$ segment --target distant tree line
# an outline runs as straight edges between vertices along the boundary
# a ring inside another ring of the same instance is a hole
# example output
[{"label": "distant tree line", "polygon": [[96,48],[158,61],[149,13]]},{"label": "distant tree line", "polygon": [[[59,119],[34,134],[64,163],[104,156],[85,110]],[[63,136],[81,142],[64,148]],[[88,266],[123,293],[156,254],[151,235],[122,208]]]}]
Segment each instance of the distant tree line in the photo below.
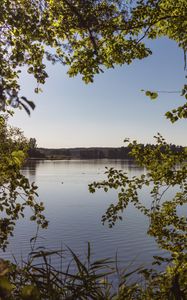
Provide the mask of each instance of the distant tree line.
[{"label": "distant tree line", "polygon": [[[28,157],[34,159],[133,159],[131,155],[130,154],[130,148],[128,147],[117,147],[119,148],[111,147],[103,147],[81,148],[62,148],[58,149],[42,148],[37,148],[36,140],[35,138],[31,138],[29,144]],[[175,153],[179,153],[183,150],[183,146],[178,146],[171,144],[170,146],[171,152]],[[149,144],[141,144],[142,150]],[[148,145],[153,148],[156,146],[154,145]],[[162,147],[161,151],[164,152],[164,147]]]}]

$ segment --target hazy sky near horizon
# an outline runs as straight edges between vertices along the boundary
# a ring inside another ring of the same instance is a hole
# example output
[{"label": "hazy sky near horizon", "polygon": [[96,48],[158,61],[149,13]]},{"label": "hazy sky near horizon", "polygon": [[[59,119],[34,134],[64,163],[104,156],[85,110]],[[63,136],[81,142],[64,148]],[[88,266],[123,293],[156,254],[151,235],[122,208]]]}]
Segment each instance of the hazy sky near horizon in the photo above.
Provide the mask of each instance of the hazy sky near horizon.
[{"label": "hazy sky near horizon", "polygon": [[44,92],[38,95],[33,92],[36,84],[29,74],[25,73],[21,76],[22,94],[35,101],[36,107],[29,117],[24,110],[20,111],[16,110],[14,117],[9,121],[13,125],[22,128],[26,137],[36,137],[38,146],[52,148],[81,147],[103,146],[110,147],[124,146],[123,140],[128,137],[132,140],[136,139],[140,142],[147,143],[151,143],[154,141],[153,136],[159,131],[169,142],[177,144],[187,145],[186,137],[187,127],[187,121],[181,120],[172,125],[164,116],[165,112],[184,103],[184,100],[177,94],[163,93],[156,101],[152,101],[141,92],[141,89],[168,91],[176,91],[181,89],[185,82],[184,61],[183,53],[174,42],[164,39],[159,40],[148,42],[153,53],[150,57],[142,60],[136,60],[130,66],[125,65],[111,70],[106,70],[104,74],[100,74],[95,77],[94,83],[87,85],[82,81],[80,76],[73,78],[69,78],[66,74],[67,69],[63,66],[58,64],[54,66],[49,63],[47,69],[49,76],[45,84],[42,88]]}]

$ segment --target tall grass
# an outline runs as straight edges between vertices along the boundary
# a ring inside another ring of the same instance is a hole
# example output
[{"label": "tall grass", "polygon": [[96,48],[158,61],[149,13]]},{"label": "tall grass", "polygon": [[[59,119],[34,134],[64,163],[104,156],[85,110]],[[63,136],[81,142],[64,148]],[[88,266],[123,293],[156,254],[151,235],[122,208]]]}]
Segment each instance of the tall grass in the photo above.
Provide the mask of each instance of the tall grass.
[{"label": "tall grass", "polygon": [[[151,270],[140,268],[130,271],[120,268],[117,257],[113,260],[109,258],[93,260],[90,245],[88,242],[86,256],[82,259],[73,251],[69,248],[52,251],[47,250],[43,248],[32,249],[26,261],[22,260],[21,264],[0,260],[0,300],[8,300],[74,300],[145,300],[158,299],[185,300],[187,295],[187,290],[186,271],[172,273],[174,266],[168,266],[164,272],[157,272],[151,268]],[[54,267],[53,261],[54,257],[58,257],[59,265]],[[72,258],[68,264],[66,264],[67,256]],[[139,277],[139,281],[134,281],[133,277],[137,279],[137,274]],[[170,268],[170,273],[167,269]]]}]

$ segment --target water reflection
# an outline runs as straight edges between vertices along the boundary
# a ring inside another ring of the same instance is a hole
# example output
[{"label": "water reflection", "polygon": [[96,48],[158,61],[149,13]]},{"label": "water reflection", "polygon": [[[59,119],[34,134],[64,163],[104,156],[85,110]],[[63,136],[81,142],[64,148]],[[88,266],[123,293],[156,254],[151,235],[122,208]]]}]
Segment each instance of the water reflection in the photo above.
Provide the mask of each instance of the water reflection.
[{"label": "water reflection", "polygon": [[90,166],[94,165],[94,168],[98,166],[100,166],[98,167],[104,166],[108,168],[113,167],[119,169],[125,170],[127,172],[134,170],[145,172],[145,168],[137,165],[134,160],[126,160],[112,159],[110,160],[106,159],[102,159],[82,160],[38,160],[34,159],[36,160],[28,160],[25,164],[23,168],[24,173],[28,175],[29,176],[35,177],[37,169],[41,164],[45,165],[45,169],[47,164],[51,164],[51,163],[56,166],[58,165],[65,166],[70,165],[76,167],[80,167],[81,165],[86,166],[86,165],[90,167]]},{"label": "water reflection", "polygon": [[24,172],[25,176],[26,176],[30,177],[35,178],[37,166],[39,165],[40,161],[34,160],[27,160],[27,161],[23,167],[22,169]]}]

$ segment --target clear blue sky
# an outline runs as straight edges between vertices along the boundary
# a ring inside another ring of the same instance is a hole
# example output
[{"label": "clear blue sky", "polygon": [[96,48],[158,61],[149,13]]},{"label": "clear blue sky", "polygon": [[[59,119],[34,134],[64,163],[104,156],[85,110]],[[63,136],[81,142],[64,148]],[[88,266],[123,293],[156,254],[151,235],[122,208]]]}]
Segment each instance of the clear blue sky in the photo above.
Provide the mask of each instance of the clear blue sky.
[{"label": "clear blue sky", "polygon": [[61,65],[48,65],[48,70],[49,78],[43,88],[43,93],[39,95],[34,94],[33,90],[36,84],[30,75],[24,74],[21,79],[21,83],[23,87],[22,93],[34,100],[36,107],[30,118],[24,111],[16,111],[15,115],[11,121],[13,125],[22,128],[26,137],[36,137],[38,146],[52,148],[75,147],[108,146],[115,147],[122,146],[124,138],[136,139],[142,143],[153,142],[153,137],[158,131],[170,142],[183,145],[187,145],[186,137],[187,127],[187,121],[183,120],[172,125],[163,115],[166,111],[182,104],[184,100],[178,94],[161,94],[157,101],[151,101],[140,91],[141,89],[158,90],[180,90],[185,82],[184,62],[183,53],[174,42],[164,39],[160,40],[152,41],[147,44],[152,46],[153,55],[140,61],[135,61],[129,66],[116,67],[115,69],[108,70],[103,74],[97,75],[93,84],[85,85],[79,76],[72,79],[67,76],[65,67]]}]

